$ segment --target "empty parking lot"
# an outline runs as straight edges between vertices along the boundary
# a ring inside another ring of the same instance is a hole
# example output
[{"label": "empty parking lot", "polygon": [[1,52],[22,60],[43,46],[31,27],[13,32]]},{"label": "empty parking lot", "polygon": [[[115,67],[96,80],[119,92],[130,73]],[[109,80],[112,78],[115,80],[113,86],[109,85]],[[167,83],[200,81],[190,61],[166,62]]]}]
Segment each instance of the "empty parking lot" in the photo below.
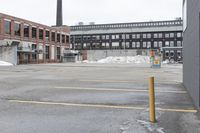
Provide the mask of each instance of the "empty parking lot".
[{"label": "empty parking lot", "polygon": [[[36,133],[98,133],[142,133],[149,132],[168,133],[191,132],[198,133],[200,130],[200,119],[198,113],[193,104],[187,92],[182,85],[182,65],[168,65],[164,66],[160,69],[152,69],[146,66],[136,66],[129,64],[44,64],[42,65],[23,65],[6,68],[4,67],[0,68],[0,130],[4,133]],[[148,110],[148,77],[155,76],[156,88],[156,111],[157,123],[153,124],[149,123]]]}]

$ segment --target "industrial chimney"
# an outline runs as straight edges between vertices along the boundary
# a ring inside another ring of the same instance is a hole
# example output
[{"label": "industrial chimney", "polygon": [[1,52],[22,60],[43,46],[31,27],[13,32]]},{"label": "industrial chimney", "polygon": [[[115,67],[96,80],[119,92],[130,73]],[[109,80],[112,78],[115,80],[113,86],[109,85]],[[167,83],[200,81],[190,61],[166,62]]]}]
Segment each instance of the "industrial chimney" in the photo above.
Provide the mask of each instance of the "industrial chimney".
[{"label": "industrial chimney", "polygon": [[63,24],[62,10],[62,0],[57,0],[57,13],[56,26],[62,26]]}]

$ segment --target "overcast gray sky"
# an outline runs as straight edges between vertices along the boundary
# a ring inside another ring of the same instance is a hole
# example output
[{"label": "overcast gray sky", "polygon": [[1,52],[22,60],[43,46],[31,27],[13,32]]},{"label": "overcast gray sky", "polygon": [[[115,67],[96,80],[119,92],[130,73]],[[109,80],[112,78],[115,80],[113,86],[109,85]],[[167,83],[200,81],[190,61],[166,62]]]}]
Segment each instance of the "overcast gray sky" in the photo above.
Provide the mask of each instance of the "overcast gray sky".
[{"label": "overcast gray sky", "polygon": [[[131,22],[135,22],[163,20],[171,20],[182,16],[182,0],[63,0],[63,16],[65,25],[74,25],[81,21],[87,24],[90,22],[95,22],[96,24],[105,23],[110,23]],[[47,25],[55,25],[56,21],[56,0],[1,0],[0,8],[0,12],[3,13],[22,18]]]}]

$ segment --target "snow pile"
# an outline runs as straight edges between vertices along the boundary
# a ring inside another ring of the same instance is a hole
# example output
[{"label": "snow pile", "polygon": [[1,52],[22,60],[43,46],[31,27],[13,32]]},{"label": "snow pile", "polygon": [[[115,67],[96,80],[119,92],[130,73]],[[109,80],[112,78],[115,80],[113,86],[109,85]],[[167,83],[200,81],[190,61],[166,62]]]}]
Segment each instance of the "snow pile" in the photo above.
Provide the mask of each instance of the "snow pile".
[{"label": "snow pile", "polygon": [[111,56],[104,59],[99,60],[95,62],[93,60],[92,62],[88,61],[82,61],[85,63],[125,63],[140,64],[149,64],[150,62],[150,58],[147,56],[143,56],[137,55],[139,56],[135,56],[119,57],[113,57]]},{"label": "snow pile", "polygon": [[168,60],[166,60],[161,63],[163,64],[169,64],[171,62]]},{"label": "snow pile", "polygon": [[10,62],[0,61],[0,66],[13,66],[13,64],[9,63]]}]

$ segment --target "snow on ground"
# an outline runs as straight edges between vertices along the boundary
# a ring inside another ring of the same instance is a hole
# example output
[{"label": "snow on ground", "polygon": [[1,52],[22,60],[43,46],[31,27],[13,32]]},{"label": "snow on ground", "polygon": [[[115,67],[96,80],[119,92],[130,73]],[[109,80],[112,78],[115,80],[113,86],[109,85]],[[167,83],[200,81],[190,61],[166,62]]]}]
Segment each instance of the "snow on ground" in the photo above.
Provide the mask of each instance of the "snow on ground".
[{"label": "snow on ground", "polygon": [[102,59],[101,59],[97,61],[88,61],[86,60],[82,62],[85,63],[125,63],[140,64],[150,64],[150,58],[148,56],[144,56],[138,55],[139,56],[134,56],[120,57],[116,57],[118,56],[114,57],[112,56]]},{"label": "snow on ground", "polygon": [[10,62],[0,61],[0,66],[13,66],[13,64],[9,63]]}]

